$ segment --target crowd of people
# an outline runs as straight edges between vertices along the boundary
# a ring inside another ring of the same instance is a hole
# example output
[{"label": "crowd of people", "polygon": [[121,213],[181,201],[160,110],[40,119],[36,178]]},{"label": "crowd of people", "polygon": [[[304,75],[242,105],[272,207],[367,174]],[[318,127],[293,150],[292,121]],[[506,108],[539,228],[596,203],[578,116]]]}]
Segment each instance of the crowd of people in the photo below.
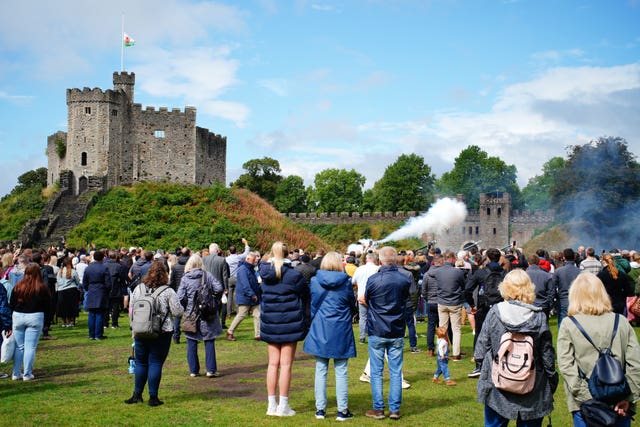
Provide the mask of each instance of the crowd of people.
[{"label": "crowd of people", "polygon": [[[456,386],[447,363],[462,360],[462,324],[468,320],[473,336],[474,369],[466,376],[478,379],[478,401],[484,405],[484,421],[486,426],[506,426],[511,419],[519,426],[541,426],[544,417],[552,412],[560,371],[575,426],[589,425],[580,408],[591,398],[588,379],[599,353],[576,329],[578,322],[602,349],[608,347],[624,368],[631,392],[611,405],[618,426],[628,426],[640,394],[640,348],[632,325],[640,322],[631,309],[640,295],[640,252],[613,249],[599,254],[592,247],[551,252],[541,249],[525,256],[521,250],[471,247],[457,252],[437,249],[397,251],[392,247],[365,247],[355,252],[289,250],[284,242],[276,242],[266,254],[253,251],[244,237],[240,248],[231,245],[225,254],[217,243],[195,252],[185,246],[169,253],[162,250],[126,249],[3,250],[1,255],[0,328],[16,340],[11,380],[31,381],[38,340],[56,338],[50,334],[53,323],[65,328],[76,327],[81,310],[87,311],[89,341],[106,340],[105,329],[121,327],[119,320],[139,299],[157,290],[157,312],[161,318],[159,335],[152,338],[134,336],[135,362],[134,391],[125,404],[142,403],[144,387],[148,387],[150,407],[164,403],[158,398],[163,365],[171,345],[186,340],[186,357],[190,377],[202,376],[197,343],[204,342],[205,377],[219,377],[215,343],[218,337],[235,342],[238,325],[250,315],[253,320],[253,340],[266,342],[268,359],[266,380],[268,416],[292,416],[296,413],[289,404],[291,377],[298,341],[304,341],[303,351],[315,357],[315,418],[327,417],[327,375],[331,358],[334,364],[338,421],[353,418],[348,402],[348,359],[356,357],[356,340],[367,348],[369,359],[359,380],[371,383],[372,407],[364,415],[376,419],[400,419],[403,390],[411,386],[402,375],[406,337],[410,354],[421,353],[415,321],[426,321],[426,356],[438,360],[432,383]],[[506,336],[526,336],[533,349],[528,367],[534,373],[525,392],[514,391],[496,382],[497,358]],[[215,307],[214,315],[199,315],[203,293]],[[558,314],[557,352],[553,345],[549,317]],[[383,371],[386,363],[390,374],[387,401],[383,397]]]}]

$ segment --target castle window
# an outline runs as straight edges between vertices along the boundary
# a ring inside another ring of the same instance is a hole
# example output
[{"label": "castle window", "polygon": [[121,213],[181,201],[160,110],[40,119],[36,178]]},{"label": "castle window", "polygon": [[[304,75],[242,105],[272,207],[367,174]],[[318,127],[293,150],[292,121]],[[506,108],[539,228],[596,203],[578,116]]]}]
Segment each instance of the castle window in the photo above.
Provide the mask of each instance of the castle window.
[{"label": "castle window", "polygon": [[85,107],[85,113],[86,115],[90,115],[91,113],[91,107]]},{"label": "castle window", "polygon": [[472,235],[473,234],[473,230],[471,226],[468,227],[469,235]]},{"label": "castle window", "polygon": [[478,235],[479,233],[479,228],[477,225],[475,228],[475,234]]},{"label": "castle window", "polygon": [[487,216],[490,216],[490,209],[491,208],[487,207]]},{"label": "castle window", "polygon": [[501,214],[501,209],[499,206],[497,209],[497,215],[500,216]]},{"label": "castle window", "polygon": [[87,154],[86,152],[82,152],[81,155],[81,166],[86,166],[87,164]]},{"label": "castle window", "polygon": [[155,130],[154,135],[157,138],[163,138],[165,137],[165,133],[164,130]]},{"label": "castle window", "polygon": [[493,228],[493,234],[496,235],[497,233],[497,232],[496,228]]},{"label": "castle window", "polygon": [[117,117],[118,111],[115,109],[114,109],[111,111],[111,115],[115,117],[116,115]]}]

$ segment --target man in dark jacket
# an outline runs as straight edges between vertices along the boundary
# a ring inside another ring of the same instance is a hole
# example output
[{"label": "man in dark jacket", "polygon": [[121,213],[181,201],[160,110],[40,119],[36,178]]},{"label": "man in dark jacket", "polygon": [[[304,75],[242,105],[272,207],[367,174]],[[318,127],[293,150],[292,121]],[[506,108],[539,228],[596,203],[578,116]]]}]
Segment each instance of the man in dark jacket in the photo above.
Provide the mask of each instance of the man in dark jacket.
[{"label": "man in dark jacket", "polygon": [[134,262],[128,274],[130,280],[134,282],[139,278],[141,279],[146,274],[150,267],[153,260],[154,255],[152,251],[143,250],[140,258]]},{"label": "man in dark jacket", "polygon": [[108,303],[108,296],[110,288],[110,274],[108,268],[103,264],[104,254],[102,251],[96,250],[93,254],[93,261],[86,268],[83,275],[83,287],[87,293],[84,304],[85,308],[88,312],[88,323],[90,340],[101,340],[107,338],[103,333],[103,314],[107,307]]},{"label": "man in dark jacket", "polygon": [[[185,266],[191,254],[191,250],[187,247],[183,247],[180,251],[176,264],[172,267],[169,280],[169,286],[177,293],[183,276],[185,271]],[[174,322],[174,326],[172,339],[175,344],[179,344],[180,342],[181,331],[180,327],[182,316],[175,316],[173,320]]]},{"label": "man in dark jacket", "polygon": [[450,321],[453,334],[452,345],[453,360],[458,361],[462,359],[461,354],[461,332],[462,312],[464,299],[465,283],[465,272],[461,269],[456,268],[455,264],[457,257],[455,253],[451,251],[447,251],[444,255],[444,263],[442,267],[438,268],[434,274],[437,284],[437,295],[439,326],[447,328]]},{"label": "man in dark jacket", "polygon": [[316,274],[317,269],[310,264],[311,259],[309,253],[305,252],[299,258],[299,262],[294,268],[295,270],[300,271],[305,279],[306,282],[309,286],[311,278]]},{"label": "man in dark jacket", "polygon": [[390,378],[389,400],[390,419],[400,419],[400,407],[402,399],[402,375],[404,336],[406,326],[405,319],[405,306],[412,280],[409,276],[400,272],[395,264],[397,254],[394,248],[386,246],[379,250],[380,270],[368,279],[363,300],[368,307],[367,326],[367,331],[369,338],[368,348],[371,365],[371,377],[370,381],[373,401],[373,409],[366,412],[366,416],[377,419],[385,419],[382,386],[382,376],[385,352],[388,356]]},{"label": "man in dark jacket", "polygon": [[[502,298],[497,290],[497,286],[502,280],[507,273],[500,264],[501,252],[495,248],[489,248],[486,253],[489,262],[486,267],[478,270],[468,278],[465,290],[465,298],[469,305],[473,308],[476,325],[474,339],[474,349],[479,335],[482,329],[483,323],[491,307],[495,304],[502,301]],[[467,376],[473,378],[478,378],[481,373],[481,362],[476,361],[476,368]],[[476,303],[473,296],[477,287],[478,289],[478,298]]]},{"label": "man in dark jacket", "polygon": [[254,268],[258,255],[254,252],[249,252],[246,256],[245,260],[240,265],[237,272],[236,293],[236,301],[238,305],[238,311],[226,335],[227,340],[231,341],[235,341],[234,333],[237,327],[246,317],[251,312],[254,324],[254,340],[260,341],[260,287],[258,283],[256,273]]},{"label": "man in dark jacket", "polygon": [[[214,276],[223,286],[223,293],[227,295],[227,300],[229,296],[230,268],[226,259],[220,254],[222,252],[217,243],[211,243],[209,249],[210,255],[203,258],[203,266],[206,271]],[[220,312],[219,312],[222,328],[225,329],[228,310],[228,304],[220,304]]]},{"label": "man in dark jacket", "polygon": [[543,270],[539,266],[539,257],[535,254],[531,254],[528,259],[528,264],[529,266],[526,271],[535,286],[536,299],[532,305],[542,308],[548,319],[553,303],[554,294],[553,281],[553,275]]},{"label": "man in dark jacket", "polygon": [[109,306],[104,321],[105,328],[109,326],[109,317],[111,320],[111,327],[114,329],[119,327],[118,319],[123,303],[123,291],[126,284],[126,271],[121,263],[118,262],[118,252],[114,250],[109,250],[109,258],[105,261],[105,265],[109,271],[110,277]]},{"label": "man in dark jacket", "polygon": [[571,284],[580,273],[582,271],[575,265],[575,254],[572,248],[568,248],[563,251],[564,266],[556,269],[553,279],[554,292],[557,303],[558,311],[558,329],[562,321],[566,316],[569,302],[568,299],[568,294]]}]

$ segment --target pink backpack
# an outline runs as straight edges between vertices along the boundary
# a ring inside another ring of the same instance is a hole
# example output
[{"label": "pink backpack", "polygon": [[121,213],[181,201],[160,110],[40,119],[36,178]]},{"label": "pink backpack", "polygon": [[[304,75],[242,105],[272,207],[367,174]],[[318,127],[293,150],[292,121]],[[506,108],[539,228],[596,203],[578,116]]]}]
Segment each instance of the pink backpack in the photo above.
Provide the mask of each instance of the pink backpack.
[{"label": "pink backpack", "polygon": [[534,359],[533,337],[519,333],[506,332],[501,336],[499,349],[493,360],[492,369],[492,381],[496,388],[505,391],[517,394],[525,394],[530,392],[534,388],[536,375]]}]

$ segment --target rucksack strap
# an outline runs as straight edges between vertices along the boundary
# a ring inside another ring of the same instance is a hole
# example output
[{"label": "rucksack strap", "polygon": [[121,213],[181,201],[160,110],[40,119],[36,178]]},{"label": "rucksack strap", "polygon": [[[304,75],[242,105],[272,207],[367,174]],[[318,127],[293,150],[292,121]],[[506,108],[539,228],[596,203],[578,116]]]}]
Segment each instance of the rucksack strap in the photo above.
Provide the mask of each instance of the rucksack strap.
[{"label": "rucksack strap", "polygon": [[[155,289],[153,293],[152,292],[152,296],[157,303],[157,298],[166,290],[170,287],[168,285],[164,285]],[[166,320],[169,315],[170,311],[170,307],[168,305],[167,307],[167,311],[165,315],[160,324],[161,329],[163,327],[162,326]]]},{"label": "rucksack strap", "polygon": [[[568,316],[573,322],[582,334],[588,341],[598,352],[603,351],[598,347],[597,347],[585,330],[575,317],[571,316]],[[610,350],[613,344],[613,341],[617,332],[619,324],[619,317],[616,313],[615,316],[614,325],[610,342],[609,346],[606,348]]]}]

